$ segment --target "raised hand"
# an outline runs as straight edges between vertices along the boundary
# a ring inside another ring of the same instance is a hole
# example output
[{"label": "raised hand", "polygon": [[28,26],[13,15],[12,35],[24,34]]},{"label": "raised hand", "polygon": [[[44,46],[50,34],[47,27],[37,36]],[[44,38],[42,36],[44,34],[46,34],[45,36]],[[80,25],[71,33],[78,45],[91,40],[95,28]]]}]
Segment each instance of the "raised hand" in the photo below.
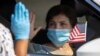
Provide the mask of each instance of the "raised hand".
[{"label": "raised hand", "polygon": [[14,35],[16,40],[21,39],[29,39],[30,27],[29,15],[29,11],[28,10],[25,6],[25,5],[20,2],[16,4],[14,14],[12,14],[11,19],[11,29]]},{"label": "raised hand", "polygon": [[35,29],[35,18],[36,16],[34,12],[31,12],[30,15],[30,40],[34,38],[35,35],[39,32],[42,27],[39,27]]}]

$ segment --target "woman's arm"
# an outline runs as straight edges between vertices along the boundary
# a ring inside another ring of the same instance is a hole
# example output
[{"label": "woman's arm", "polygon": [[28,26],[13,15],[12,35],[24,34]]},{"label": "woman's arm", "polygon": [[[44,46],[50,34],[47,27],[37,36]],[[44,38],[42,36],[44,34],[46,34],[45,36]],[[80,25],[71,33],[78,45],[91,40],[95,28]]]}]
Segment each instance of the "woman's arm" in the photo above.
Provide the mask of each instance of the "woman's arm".
[{"label": "woman's arm", "polygon": [[29,18],[29,12],[27,8],[25,8],[25,5],[20,2],[18,3],[17,3],[15,7],[15,11],[13,15],[12,13],[11,20],[11,29],[15,37],[16,42],[15,43],[15,52],[17,56],[26,56],[27,55],[27,51],[28,47],[29,38],[30,36],[30,39],[36,35],[41,28],[41,27],[38,28],[34,30],[35,16],[36,15],[31,13],[30,16],[30,21]]},{"label": "woman's arm", "polygon": [[14,14],[12,14],[11,19],[11,28],[13,35],[14,33],[15,39],[15,52],[16,56],[27,56],[28,43],[30,30],[30,25],[29,16],[29,12],[27,8],[26,9],[25,5],[20,2],[16,4]]},{"label": "woman's arm", "polygon": [[28,40],[17,40],[15,44],[15,52],[17,56],[27,56],[27,52],[28,44]]}]

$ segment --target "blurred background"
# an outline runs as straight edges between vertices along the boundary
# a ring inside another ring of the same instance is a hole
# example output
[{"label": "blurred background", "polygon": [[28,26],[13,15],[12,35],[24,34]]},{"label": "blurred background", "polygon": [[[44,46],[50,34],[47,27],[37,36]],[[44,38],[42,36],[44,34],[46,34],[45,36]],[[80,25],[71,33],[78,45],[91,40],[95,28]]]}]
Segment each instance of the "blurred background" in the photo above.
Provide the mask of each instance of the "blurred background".
[{"label": "blurred background", "polygon": [[51,7],[55,5],[60,4],[60,0],[16,0],[17,2],[21,1],[22,2],[26,5],[29,10],[29,11],[33,11],[36,15],[36,20],[35,25],[36,27],[41,26],[45,27],[45,21],[46,15],[48,11]]}]

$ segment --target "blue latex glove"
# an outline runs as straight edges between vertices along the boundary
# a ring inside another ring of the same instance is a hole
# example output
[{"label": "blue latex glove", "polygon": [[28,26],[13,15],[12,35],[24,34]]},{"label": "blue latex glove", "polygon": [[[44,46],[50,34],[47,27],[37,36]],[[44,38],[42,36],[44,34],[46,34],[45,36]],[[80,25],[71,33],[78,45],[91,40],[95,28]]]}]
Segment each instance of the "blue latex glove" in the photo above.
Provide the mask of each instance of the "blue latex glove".
[{"label": "blue latex glove", "polygon": [[29,15],[29,11],[25,8],[24,4],[23,4],[20,2],[16,4],[14,14],[12,14],[11,19],[11,29],[14,35],[16,40],[20,39],[24,40],[22,39],[29,39],[30,26]]}]

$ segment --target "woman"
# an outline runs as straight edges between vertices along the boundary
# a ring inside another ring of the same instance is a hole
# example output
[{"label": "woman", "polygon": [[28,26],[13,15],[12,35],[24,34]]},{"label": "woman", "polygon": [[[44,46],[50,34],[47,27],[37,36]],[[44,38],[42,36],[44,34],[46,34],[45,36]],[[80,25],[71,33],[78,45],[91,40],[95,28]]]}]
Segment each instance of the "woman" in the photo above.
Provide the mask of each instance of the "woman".
[{"label": "woman", "polygon": [[[70,43],[66,43],[68,42],[69,35],[72,29],[77,22],[75,11],[69,7],[62,5],[57,5],[53,7],[49,10],[49,11],[46,18],[46,32],[47,38],[46,36],[44,37],[39,37],[40,41],[41,44],[41,41],[43,45],[36,44],[32,44],[28,47],[31,49],[34,48],[34,51],[32,50],[30,50],[30,53],[32,51],[34,53],[35,52],[36,53],[48,53],[46,54],[50,53],[48,54],[64,55],[73,55],[73,52],[69,44]],[[38,40],[35,41],[40,42]],[[45,41],[46,39],[46,43]]]}]

